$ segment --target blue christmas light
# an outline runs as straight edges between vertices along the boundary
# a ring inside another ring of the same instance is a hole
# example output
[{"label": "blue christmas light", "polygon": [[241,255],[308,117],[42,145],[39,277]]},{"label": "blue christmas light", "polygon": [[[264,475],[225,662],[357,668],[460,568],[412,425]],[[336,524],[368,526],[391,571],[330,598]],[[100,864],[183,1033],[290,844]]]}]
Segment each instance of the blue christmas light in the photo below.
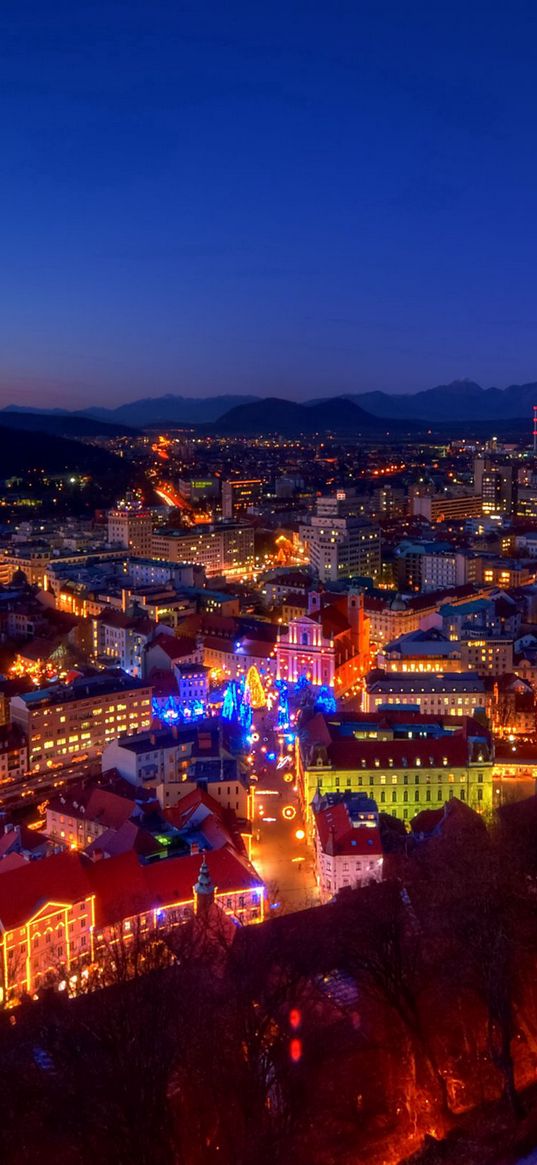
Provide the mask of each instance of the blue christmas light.
[{"label": "blue christmas light", "polygon": [[327,713],[332,713],[336,712],[336,701],[333,693],[327,685],[322,685],[319,690],[315,703],[315,709]]}]

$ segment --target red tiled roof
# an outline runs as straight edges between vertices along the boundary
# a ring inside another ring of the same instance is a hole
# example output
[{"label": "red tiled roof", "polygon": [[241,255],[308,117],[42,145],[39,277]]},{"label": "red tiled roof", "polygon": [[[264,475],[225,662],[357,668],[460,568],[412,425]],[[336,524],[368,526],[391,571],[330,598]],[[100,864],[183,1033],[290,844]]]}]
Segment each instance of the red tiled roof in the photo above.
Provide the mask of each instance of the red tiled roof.
[{"label": "red tiled roof", "polygon": [[69,793],[63,792],[49,803],[49,809],[54,812],[78,819],[95,822],[108,828],[119,829],[132,815],[136,809],[136,802],[134,797],[129,799],[107,789],[96,785],[85,789],[79,789]]},{"label": "red tiled roof", "polygon": [[338,856],[342,855],[367,856],[373,857],[382,855],[382,849],[379,826],[361,826],[353,827],[346,805],[342,801],[318,811],[315,815],[315,820],[321,846],[325,852]]},{"label": "red tiled roof", "polygon": [[156,637],[149,646],[150,649],[155,646],[160,647],[165,653],[173,661],[195,653],[197,645],[195,640],[186,636],[182,637],[171,636],[164,633]]},{"label": "red tiled roof", "polygon": [[[202,859],[200,854],[169,858],[141,867],[134,853],[130,852],[117,857],[97,862],[93,868],[92,879],[96,892],[96,926],[111,925],[123,918],[157,908],[193,900],[193,888],[197,880]],[[204,854],[217,894],[232,894],[262,886],[261,881],[248,861],[230,849],[224,848]]]},{"label": "red tiled roof", "polygon": [[328,749],[330,761],[335,768],[348,769],[356,769],[363,766],[368,769],[375,766],[375,761],[379,762],[379,768],[386,768],[391,757],[395,768],[436,767],[442,766],[445,757],[447,766],[466,766],[468,762],[468,747],[463,737],[456,734],[439,739],[391,740],[358,740],[351,737],[342,737],[334,739]]},{"label": "red tiled roof", "polygon": [[70,904],[83,900],[93,893],[87,863],[77,853],[66,852],[43,859],[26,863],[24,867],[6,872],[0,880],[0,924],[6,930],[10,930],[25,923],[48,902]]}]

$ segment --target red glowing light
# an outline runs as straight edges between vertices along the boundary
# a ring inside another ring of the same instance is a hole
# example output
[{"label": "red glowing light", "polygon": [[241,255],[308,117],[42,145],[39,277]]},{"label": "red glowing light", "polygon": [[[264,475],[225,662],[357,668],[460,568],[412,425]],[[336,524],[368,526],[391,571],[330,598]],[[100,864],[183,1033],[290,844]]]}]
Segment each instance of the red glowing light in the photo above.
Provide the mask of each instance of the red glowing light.
[{"label": "red glowing light", "polygon": [[293,1008],[290,1012],[289,1019],[290,1025],[293,1030],[295,1030],[299,1028],[302,1019],[301,1012],[298,1008]]},{"label": "red glowing light", "polygon": [[298,1038],[293,1038],[290,1043],[290,1057],[293,1063],[297,1063],[300,1061],[302,1054],[302,1041]]}]

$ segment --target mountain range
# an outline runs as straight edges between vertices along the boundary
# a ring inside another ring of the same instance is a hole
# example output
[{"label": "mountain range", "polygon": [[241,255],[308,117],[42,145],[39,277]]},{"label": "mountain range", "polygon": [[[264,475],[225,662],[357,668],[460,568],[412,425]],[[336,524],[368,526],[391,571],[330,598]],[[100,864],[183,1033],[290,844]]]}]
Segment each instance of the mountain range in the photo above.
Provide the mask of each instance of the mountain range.
[{"label": "mountain range", "polygon": [[[340,394],[334,397],[309,400],[301,404],[287,400],[278,401],[279,412],[286,407],[290,425],[300,417],[303,431],[311,431],[318,427],[315,411],[326,405],[333,410],[341,410],[341,400],[349,401],[363,412],[361,418],[352,413],[354,420],[367,425],[366,415],[392,421],[420,421],[426,423],[451,423],[455,419],[480,422],[530,420],[533,404],[537,402],[537,383],[514,384],[502,389],[494,387],[484,388],[472,380],[459,380],[416,393],[394,394],[378,391]],[[7,414],[7,423],[19,427],[36,427],[31,420],[21,420],[37,415],[49,418],[41,429],[70,436],[112,435],[143,427],[162,425],[207,425],[222,420],[224,427],[237,424],[236,409],[253,405],[267,407],[266,403],[279,398],[264,398],[254,395],[219,395],[202,399],[178,395],[169,394],[159,397],[139,399],[113,408],[96,407],[74,411],[27,409],[12,405],[0,412],[1,417]],[[306,423],[305,412],[313,409],[313,419]],[[244,415],[244,423],[251,423],[251,414],[247,411]],[[271,426],[275,419],[270,416]]]}]

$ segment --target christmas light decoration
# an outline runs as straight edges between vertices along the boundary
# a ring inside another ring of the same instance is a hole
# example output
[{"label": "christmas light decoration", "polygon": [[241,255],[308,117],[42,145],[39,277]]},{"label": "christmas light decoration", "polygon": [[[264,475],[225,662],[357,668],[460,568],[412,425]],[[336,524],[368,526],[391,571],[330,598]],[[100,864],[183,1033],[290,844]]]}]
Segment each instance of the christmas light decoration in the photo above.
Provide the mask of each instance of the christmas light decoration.
[{"label": "christmas light decoration", "polygon": [[237,684],[233,679],[226,687],[222,707],[222,715],[225,720],[232,720],[238,713],[238,707]]},{"label": "christmas light decoration", "polygon": [[265,694],[257,668],[253,664],[249,669],[246,677],[244,693],[244,698],[253,709],[258,709],[266,706],[267,702]]},{"label": "christmas light decoration", "polygon": [[327,685],[322,685],[315,700],[315,709],[328,714],[336,712],[336,701],[332,691]]}]

